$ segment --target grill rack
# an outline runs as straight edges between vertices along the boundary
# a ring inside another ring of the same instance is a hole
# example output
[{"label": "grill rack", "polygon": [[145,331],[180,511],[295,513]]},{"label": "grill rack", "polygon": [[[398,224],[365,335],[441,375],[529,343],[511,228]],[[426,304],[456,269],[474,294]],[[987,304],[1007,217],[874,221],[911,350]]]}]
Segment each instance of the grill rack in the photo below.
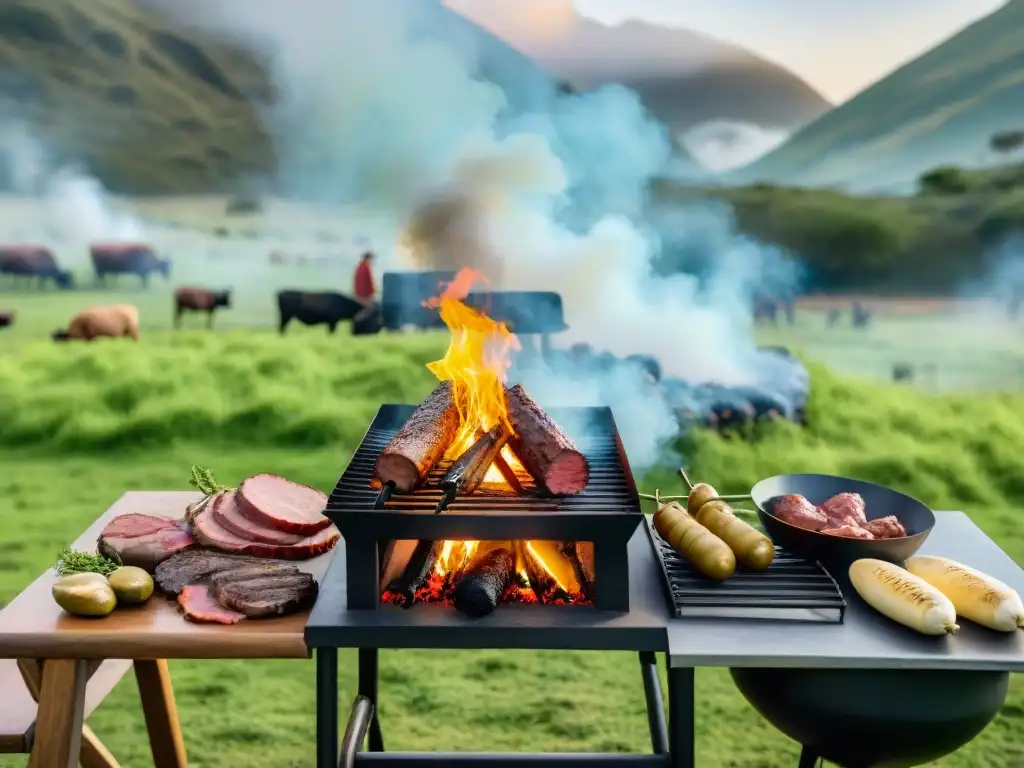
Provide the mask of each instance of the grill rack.
[{"label": "grill rack", "polygon": [[645,519],[646,528],[661,569],[664,582],[676,618],[696,618],[789,621],[813,623],[842,624],[847,604],[838,583],[820,563],[795,556],[776,546],[772,566],[762,573],[738,568],[736,573],[725,582],[715,582],[702,575],[673,549],[656,531],[651,520]]},{"label": "grill rack", "polygon": [[376,458],[416,408],[412,405],[385,404],[381,407],[330,495],[325,512],[346,539],[346,589],[350,608],[379,609],[380,557],[387,540],[486,540],[525,539],[592,542],[594,546],[595,608],[619,612],[628,611],[628,542],[643,519],[637,490],[610,408],[546,408],[549,416],[561,425],[588,460],[591,475],[586,489],[576,496],[554,497],[540,493],[525,472],[516,472],[525,493],[481,489],[473,494],[455,498],[436,514],[444,492],[437,486],[451,462],[440,462],[421,489],[407,494],[372,488],[370,483]]}]

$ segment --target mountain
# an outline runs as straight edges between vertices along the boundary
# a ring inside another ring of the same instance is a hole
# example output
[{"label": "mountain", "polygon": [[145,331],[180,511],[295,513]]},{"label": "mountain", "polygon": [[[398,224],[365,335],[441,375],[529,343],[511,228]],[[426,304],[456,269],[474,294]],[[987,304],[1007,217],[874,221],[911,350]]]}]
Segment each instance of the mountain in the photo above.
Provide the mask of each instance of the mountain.
[{"label": "mountain", "polygon": [[620,83],[637,91],[651,112],[667,124],[676,135],[702,123],[726,121],[752,123],[765,128],[796,130],[829,110],[831,105],[806,82],[782,67],[761,58],[746,49],[684,29],[664,27],[636,20],[610,27],[577,14],[565,0],[532,0],[532,4],[561,9],[543,30],[522,23],[520,15],[509,13],[502,4],[508,0],[448,0],[447,5],[472,19],[579,89],[588,89],[604,83]]},{"label": "mountain", "polygon": [[[24,122],[57,161],[78,161],[114,192],[152,194],[231,191],[274,170],[276,149],[263,120],[278,95],[266,67],[254,53],[176,22],[201,5],[244,3],[248,0],[4,0],[0,5],[0,150],[4,132],[12,122]],[[444,33],[471,37],[480,54],[479,75],[500,84],[516,107],[528,108],[559,90],[560,83],[536,62],[455,13],[446,11],[432,21],[445,27]],[[26,159],[10,146],[0,162],[0,181],[10,182]]]},{"label": "mountain", "polygon": [[1006,6],[967,27],[948,40],[899,69],[793,135],[785,144],[735,175],[736,182],[757,180],[811,186],[839,185],[854,189],[908,189],[921,172],[942,164],[982,165],[995,160],[986,148],[993,133],[1024,128],[1024,0],[1012,0]]}]

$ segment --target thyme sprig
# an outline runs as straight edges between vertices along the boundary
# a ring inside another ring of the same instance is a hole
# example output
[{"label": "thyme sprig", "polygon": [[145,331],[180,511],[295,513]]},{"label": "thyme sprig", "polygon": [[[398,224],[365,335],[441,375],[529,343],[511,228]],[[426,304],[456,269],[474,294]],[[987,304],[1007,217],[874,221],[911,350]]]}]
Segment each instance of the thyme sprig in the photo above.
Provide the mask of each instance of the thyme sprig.
[{"label": "thyme sprig", "polygon": [[212,496],[220,491],[231,490],[229,486],[223,485],[217,482],[211,470],[193,464],[191,470],[191,475],[190,484],[201,492],[207,497]]},{"label": "thyme sprig", "polygon": [[121,566],[121,559],[108,557],[90,552],[73,550],[68,546],[60,551],[54,570],[59,577],[79,573],[97,573],[103,575],[108,575]]}]

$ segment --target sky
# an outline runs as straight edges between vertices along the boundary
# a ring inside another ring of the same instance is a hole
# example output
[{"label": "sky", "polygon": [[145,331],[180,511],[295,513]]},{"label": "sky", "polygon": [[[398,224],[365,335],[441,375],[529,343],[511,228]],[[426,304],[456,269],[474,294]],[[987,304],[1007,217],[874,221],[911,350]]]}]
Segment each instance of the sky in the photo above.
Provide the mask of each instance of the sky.
[{"label": "sky", "polygon": [[511,30],[507,37],[515,44],[515,35],[552,35],[571,18],[570,3],[574,3],[578,12],[609,25],[636,18],[669,26],[682,27],[738,44],[795,72],[835,104],[846,100],[867,86],[957,32],[962,27],[1004,5],[1006,0],[775,0],[448,0],[448,4],[473,19],[475,13],[487,14],[492,21],[499,16]]}]

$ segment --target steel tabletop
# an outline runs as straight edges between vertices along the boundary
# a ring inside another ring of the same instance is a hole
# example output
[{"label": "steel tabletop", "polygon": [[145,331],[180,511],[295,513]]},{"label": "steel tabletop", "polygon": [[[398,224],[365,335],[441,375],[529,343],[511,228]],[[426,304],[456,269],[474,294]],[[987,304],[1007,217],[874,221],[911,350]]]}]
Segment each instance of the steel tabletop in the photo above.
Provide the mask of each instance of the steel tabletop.
[{"label": "steel tabletop", "polygon": [[[903,669],[1024,671],[1024,631],[1005,633],[992,631],[966,620],[959,620],[961,629],[955,636],[925,637],[888,619],[864,604],[842,574],[834,573],[848,603],[843,624],[825,624],[679,619],[668,622],[669,664],[675,668],[712,667],[766,667],[856,669]],[[1024,594],[1024,571],[962,512],[936,512],[936,526],[918,553],[944,556],[979,569]]]}]

